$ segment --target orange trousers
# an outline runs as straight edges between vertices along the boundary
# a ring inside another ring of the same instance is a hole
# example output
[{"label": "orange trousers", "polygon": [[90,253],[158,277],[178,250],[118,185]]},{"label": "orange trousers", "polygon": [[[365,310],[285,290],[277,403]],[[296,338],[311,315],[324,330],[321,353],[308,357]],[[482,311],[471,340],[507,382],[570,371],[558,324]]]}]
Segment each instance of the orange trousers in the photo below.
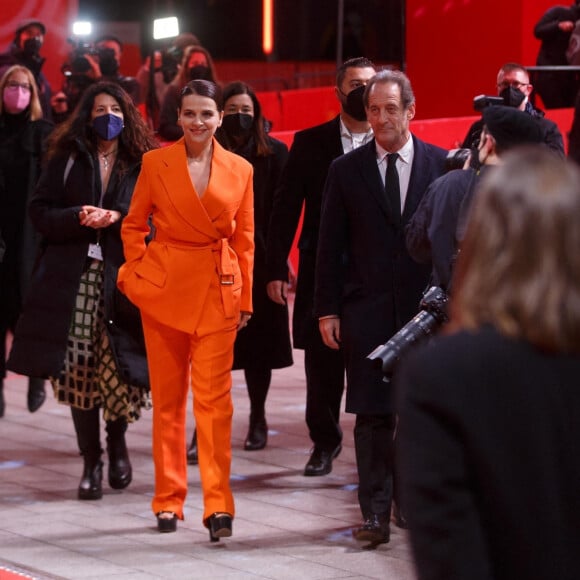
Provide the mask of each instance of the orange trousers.
[{"label": "orange trousers", "polygon": [[236,335],[237,319],[225,319],[222,308],[214,309],[208,305],[194,334],[190,334],[168,327],[142,314],[147,353],[153,406],[153,454],[155,470],[155,493],[152,502],[153,512],[172,511],[183,520],[183,506],[187,492],[186,431],[186,408],[190,377],[194,403],[194,412],[197,434],[199,465],[204,502],[203,521],[215,512],[226,512],[234,516],[234,501],[230,486],[232,405],[231,394],[231,369],[233,362],[233,347]]}]

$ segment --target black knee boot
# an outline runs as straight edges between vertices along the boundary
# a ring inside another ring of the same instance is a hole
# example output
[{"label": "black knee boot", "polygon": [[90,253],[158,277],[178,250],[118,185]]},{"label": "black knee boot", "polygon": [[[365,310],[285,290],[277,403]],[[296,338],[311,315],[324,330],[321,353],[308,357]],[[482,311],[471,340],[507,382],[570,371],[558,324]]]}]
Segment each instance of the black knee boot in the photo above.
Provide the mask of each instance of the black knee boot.
[{"label": "black knee boot", "polygon": [[29,412],[34,413],[42,406],[46,398],[45,383],[44,379],[40,378],[30,377],[28,380],[27,405]]},{"label": "black knee boot", "polygon": [[114,421],[106,421],[107,443],[107,450],[109,459],[108,476],[109,486],[114,489],[124,489],[131,483],[132,477],[132,467],[130,461],[126,444],[125,435],[127,428],[127,422],[125,418],[120,418]]},{"label": "black knee boot", "polygon": [[99,414],[99,409],[83,410],[71,407],[71,411],[77,437],[78,444],[80,452],[84,460],[84,468],[78,490],[78,498],[84,500],[100,499],[102,496],[102,472],[103,464],[101,460],[102,451],[100,441]]}]

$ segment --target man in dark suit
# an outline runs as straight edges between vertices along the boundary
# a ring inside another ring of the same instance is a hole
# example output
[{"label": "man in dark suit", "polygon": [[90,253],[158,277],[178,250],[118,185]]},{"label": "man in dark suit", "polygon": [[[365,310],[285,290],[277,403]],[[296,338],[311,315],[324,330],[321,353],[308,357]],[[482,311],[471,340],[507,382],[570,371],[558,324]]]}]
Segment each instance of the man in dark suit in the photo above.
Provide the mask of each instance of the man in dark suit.
[{"label": "man in dark suit", "polygon": [[341,113],[329,122],[296,133],[273,205],[267,243],[268,294],[273,301],[283,305],[286,301],[288,285],[287,259],[298,226],[303,205],[304,209],[303,223],[298,246],[300,254],[296,293],[293,315],[293,348],[304,349],[307,394],[306,409],[306,421],[314,446],[304,471],[306,476],[320,476],[330,473],[333,460],[341,451],[342,433],[339,423],[340,405],[344,388],[344,365],[342,353],[330,349],[322,343],[313,309],[314,274],[320,217],[322,194],[329,166],[334,159],[372,139],[372,132],[367,121],[362,98],[365,85],[376,72],[373,64],[366,58],[349,59],[338,68],[336,82],[336,95],[341,104]]},{"label": "man in dark suit", "polygon": [[386,70],[378,73],[367,85],[364,96],[367,117],[374,132],[375,140],[333,162],[330,168],[324,192],[316,270],[315,312],[319,318],[320,331],[326,346],[344,353],[347,378],[347,412],[356,413],[354,434],[359,482],[358,496],[364,524],[354,531],[355,539],[380,543],[390,541],[389,523],[393,491],[392,462],[392,444],[395,421],[389,384],[384,382],[381,371],[375,368],[366,357],[376,346],[385,342],[417,313],[420,298],[429,278],[430,267],[413,262],[405,247],[404,226],[410,219],[430,183],[444,172],[446,151],[422,141],[411,135],[408,125],[415,114],[415,99],[409,79],[402,72]]}]

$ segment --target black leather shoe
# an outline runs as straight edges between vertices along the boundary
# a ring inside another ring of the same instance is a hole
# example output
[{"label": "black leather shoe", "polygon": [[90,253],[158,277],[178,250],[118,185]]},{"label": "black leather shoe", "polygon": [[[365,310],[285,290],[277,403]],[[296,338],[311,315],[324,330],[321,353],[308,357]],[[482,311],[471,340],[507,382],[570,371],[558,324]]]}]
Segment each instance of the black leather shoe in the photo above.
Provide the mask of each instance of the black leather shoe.
[{"label": "black leather shoe", "polygon": [[78,499],[83,500],[94,500],[101,499],[103,494],[102,489],[103,463],[99,458],[93,458],[84,456],[84,468],[78,491]]},{"label": "black leather shoe", "polygon": [[198,454],[197,439],[196,430],[194,430],[191,443],[187,451],[187,463],[190,465],[198,465]]},{"label": "black leather shoe", "polygon": [[210,540],[212,542],[218,542],[223,537],[231,537],[232,533],[232,525],[233,519],[230,514],[221,512],[216,512],[206,519],[205,524],[209,530]]},{"label": "black leather shoe", "polygon": [[376,514],[372,514],[364,520],[362,526],[353,530],[353,537],[359,541],[364,541],[377,544],[382,543],[388,543],[390,539],[390,533],[389,520],[387,516],[383,517]]},{"label": "black leather shoe", "polygon": [[393,518],[396,526],[402,529],[408,529],[408,525],[407,521],[398,505],[393,502]]},{"label": "black leather shoe", "polygon": [[249,451],[262,449],[266,446],[267,442],[268,427],[265,419],[264,418],[254,421],[250,419],[249,429],[244,444],[244,449]]},{"label": "black leather shoe", "polygon": [[[167,512],[161,511],[156,514],[157,520],[157,528],[160,533],[169,533],[176,532],[177,528],[177,515],[172,512]],[[163,513],[166,517],[161,517]],[[172,517],[167,517],[168,515]]]},{"label": "black leather shoe", "polygon": [[29,412],[34,413],[42,406],[46,398],[45,383],[44,379],[38,378],[29,378],[28,382],[27,405]]},{"label": "black leather shoe", "polygon": [[338,456],[342,448],[339,444],[333,451],[327,451],[314,447],[309,460],[306,465],[304,471],[304,476],[322,476],[328,474],[332,471],[332,461]]}]

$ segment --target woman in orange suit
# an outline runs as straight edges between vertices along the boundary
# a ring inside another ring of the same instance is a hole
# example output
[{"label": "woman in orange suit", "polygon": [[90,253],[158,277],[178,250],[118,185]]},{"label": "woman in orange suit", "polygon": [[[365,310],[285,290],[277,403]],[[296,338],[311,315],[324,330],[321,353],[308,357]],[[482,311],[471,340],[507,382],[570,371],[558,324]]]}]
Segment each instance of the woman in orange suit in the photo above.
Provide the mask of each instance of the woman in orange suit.
[{"label": "woman in orange suit", "polygon": [[[173,145],[145,154],[128,215],[123,222],[122,233],[126,262],[119,271],[118,286],[141,311],[147,350],[153,406],[153,452],[155,467],[155,492],[152,504],[159,532],[175,532],[178,519],[183,519],[183,506],[187,490],[187,474],[185,433],[187,396],[190,380],[193,389],[195,422],[197,426],[199,463],[204,500],[203,524],[209,529],[211,541],[231,536],[234,505],[230,484],[232,403],[231,398],[231,370],[236,332],[245,326],[251,315],[252,275],[254,244],[252,165],[221,147],[213,136],[223,117],[222,90],[212,81],[193,80],[182,91],[177,115],[185,136]],[[154,235],[151,243],[145,244],[152,223]]]}]

